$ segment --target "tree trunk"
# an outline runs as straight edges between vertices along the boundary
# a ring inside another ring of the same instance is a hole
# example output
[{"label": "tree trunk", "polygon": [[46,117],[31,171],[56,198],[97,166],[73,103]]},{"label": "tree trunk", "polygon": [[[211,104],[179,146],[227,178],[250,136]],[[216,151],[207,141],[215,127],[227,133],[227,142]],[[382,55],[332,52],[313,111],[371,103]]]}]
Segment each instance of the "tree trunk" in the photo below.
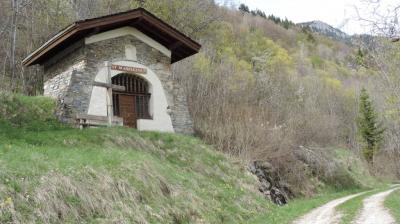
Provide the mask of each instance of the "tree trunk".
[{"label": "tree trunk", "polygon": [[17,25],[18,5],[18,0],[11,0],[12,2],[12,8],[13,12],[12,14],[11,31],[11,35],[10,54],[10,66],[11,80],[10,78],[11,86],[10,84],[12,92],[13,91],[15,91],[15,83],[16,85],[15,75],[16,71],[15,66],[15,55],[16,47],[17,29]]}]

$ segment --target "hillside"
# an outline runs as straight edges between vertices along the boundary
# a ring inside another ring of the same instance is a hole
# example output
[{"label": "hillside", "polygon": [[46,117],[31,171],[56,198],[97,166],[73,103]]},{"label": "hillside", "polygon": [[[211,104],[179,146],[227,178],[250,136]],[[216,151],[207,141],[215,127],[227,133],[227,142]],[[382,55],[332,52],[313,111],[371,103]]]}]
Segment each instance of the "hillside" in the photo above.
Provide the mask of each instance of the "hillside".
[{"label": "hillside", "polygon": [[171,134],[151,133],[140,133],[131,129],[119,128],[107,129],[103,128],[79,130],[52,124],[52,101],[44,98],[11,97],[12,102],[5,100],[3,95],[1,102],[8,108],[16,106],[13,114],[6,115],[3,111],[0,129],[0,198],[1,202],[0,223],[108,223],[112,222],[135,223],[241,223],[272,205],[256,191],[256,180],[240,164],[213,150],[196,138]]},{"label": "hillside", "polygon": [[153,132],[138,132],[132,129],[122,128],[98,128],[81,130],[69,128],[57,122],[53,114],[55,105],[52,100],[42,97],[28,97],[2,94],[0,98],[3,107],[0,113],[0,182],[0,223],[108,223],[113,222],[146,223],[255,223],[273,222],[286,223],[315,207],[333,198],[370,187],[376,186],[375,180],[365,173],[364,166],[356,157],[341,150],[337,152],[337,160],[350,169],[340,175],[351,184],[343,188],[336,188],[332,185],[320,185],[316,198],[295,200],[283,208],[274,205],[258,192],[259,181],[247,170],[246,165],[234,158],[229,158],[198,139],[194,137]]}]

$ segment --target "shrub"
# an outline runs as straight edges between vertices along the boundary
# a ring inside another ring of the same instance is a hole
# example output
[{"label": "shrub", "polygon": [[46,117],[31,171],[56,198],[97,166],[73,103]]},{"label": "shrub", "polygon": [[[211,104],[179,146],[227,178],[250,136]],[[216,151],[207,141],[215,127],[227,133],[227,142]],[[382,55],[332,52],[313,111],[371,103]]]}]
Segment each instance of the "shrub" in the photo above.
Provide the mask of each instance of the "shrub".
[{"label": "shrub", "polygon": [[16,95],[7,93],[0,93],[0,129],[6,130],[10,128],[18,128],[26,130],[35,131],[54,129],[61,128],[63,125],[58,122],[54,114],[55,110],[55,101],[49,98],[45,97],[29,97],[20,95]]}]

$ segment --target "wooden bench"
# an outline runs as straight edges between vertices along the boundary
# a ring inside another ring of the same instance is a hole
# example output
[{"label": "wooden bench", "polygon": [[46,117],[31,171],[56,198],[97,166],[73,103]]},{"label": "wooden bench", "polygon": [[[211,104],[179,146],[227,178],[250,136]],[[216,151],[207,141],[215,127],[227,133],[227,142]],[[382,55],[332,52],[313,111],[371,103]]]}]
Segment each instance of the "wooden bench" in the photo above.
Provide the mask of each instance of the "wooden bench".
[{"label": "wooden bench", "polygon": [[[82,129],[85,127],[98,126],[108,126],[108,117],[104,116],[99,116],[83,114],[80,114],[76,115],[76,123],[79,128]],[[119,117],[114,116],[112,120],[112,125],[115,126],[123,126],[123,119]]]}]

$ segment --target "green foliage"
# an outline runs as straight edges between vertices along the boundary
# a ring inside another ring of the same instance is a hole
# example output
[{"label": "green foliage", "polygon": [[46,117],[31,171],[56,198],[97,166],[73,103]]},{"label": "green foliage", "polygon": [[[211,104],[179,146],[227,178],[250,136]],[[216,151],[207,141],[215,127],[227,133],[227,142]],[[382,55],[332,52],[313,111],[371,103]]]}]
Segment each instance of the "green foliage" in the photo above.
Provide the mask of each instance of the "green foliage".
[{"label": "green foliage", "polygon": [[283,48],[270,39],[265,37],[261,32],[254,32],[248,35],[247,34],[247,39],[245,48],[245,54],[242,56],[247,55],[247,60],[252,61],[257,67],[258,71],[271,72],[274,74],[284,74],[291,68],[293,64],[293,60],[287,51]]},{"label": "green foliage", "polygon": [[356,61],[359,66],[364,66],[365,68],[365,55],[361,48],[359,46],[356,56]]},{"label": "green foliage", "polygon": [[309,26],[306,26],[302,27],[301,31],[306,35],[307,39],[308,42],[315,43],[316,41],[316,39],[312,33],[312,32]]},{"label": "green foliage", "polygon": [[288,29],[295,26],[295,24],[291,21],[286,18],[284,19],[280,19],[282,18],[273,15],[269,15],[267,18],[272,21],[276,24],[283,26],[286,29]]},{"label": "green foliage", "polygon": [[371,175],[368,169],[368,165],[357,155],[348,149],[336,149],[335,152],[335,158],[338,162],[342,170],[345,170],[350,177],[349,177],[354,184],[353,187],[358,186],[364,189],[379,188],[386,187],[387,182],[380,180],[376,179],[375,177]]},{"label": "green foliage", "polygon": [[378,117],[377,113],[369,96],[366,90],[363,88],[361,91],[360,98],[359,113],[358,122],[359,132],[362,138],[364,144],[363,153],[366,160],[372,164],[374,156],[377,152],[383,139],[384,128],[382,126],[378,121]]},{"label": "green foliage", "polygon": [[313,55],[311,58],[311,62],[314,68],[322,68],[322,67],[324,64],[324,60],[320,57],[316,55]]},{"label": "green foliage", "polygon": [[45,97],[29,97],[20,95],[16,95],[4,93],[0,93],[0,104],[2,107],[0,110],[0,130],[6,131],[10,127],[28,131],[35,131],[48,130],[62,128],[62,125],[56,119],[54,115],[55,111],[55,101],[49,98]]}]

